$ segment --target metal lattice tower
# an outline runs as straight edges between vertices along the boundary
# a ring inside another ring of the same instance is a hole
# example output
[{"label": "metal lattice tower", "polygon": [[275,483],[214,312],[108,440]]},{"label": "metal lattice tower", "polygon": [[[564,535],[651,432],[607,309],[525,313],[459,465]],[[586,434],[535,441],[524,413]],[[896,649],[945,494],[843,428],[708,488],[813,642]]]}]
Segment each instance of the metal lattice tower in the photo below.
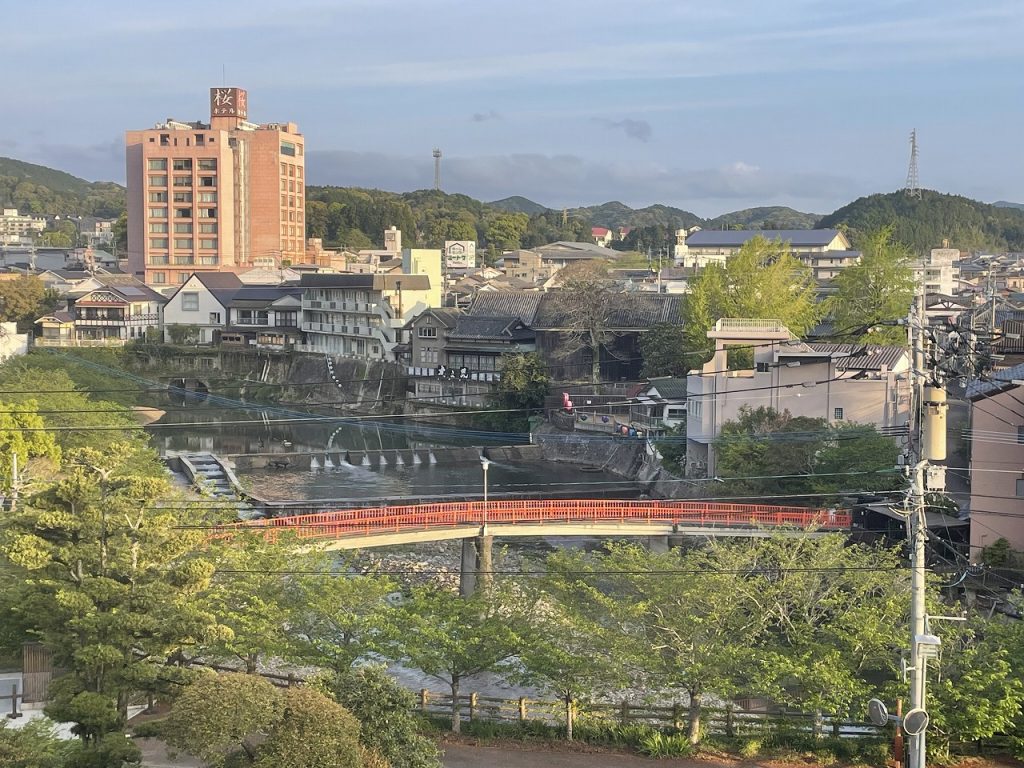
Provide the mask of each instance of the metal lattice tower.
[{"label": "metal lattice tower", "polygon": [[434,148],[432,153],[434,160],[434,190],[440,190],[441,186],[440,165],[441,165],[442,151],[438,148]]},{"label": "metal lattice tower", "polygon": [[913,129],[910,135],[911,152],[905,190],[906,196],[921,199],[922,193],[919,185],[918,170],[918,150],[916,134],[916,129]]}]

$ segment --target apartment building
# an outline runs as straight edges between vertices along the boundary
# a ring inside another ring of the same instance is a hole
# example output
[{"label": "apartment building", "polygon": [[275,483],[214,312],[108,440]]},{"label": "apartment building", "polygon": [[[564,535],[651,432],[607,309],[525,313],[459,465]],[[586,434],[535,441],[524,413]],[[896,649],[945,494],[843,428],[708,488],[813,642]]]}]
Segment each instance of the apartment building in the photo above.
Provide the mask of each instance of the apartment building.
[{"label": "apartment building", "polygon": [[178,287],[195,271],[236,271],[257,267],[280,267],[283,262],[301,262],[305,255],[305,206],[304,139],[293,122],[256,124],[247,120],[247,92],[240,88],[210,88],[210,122],[186,122],[168,120],[149,129],[126,131],[128,270],[151,287]]},{"label": "apartment building", "polygon": [[931,249],[927,257],[913,266],[915,283],[924,283],[926,294],[937,294],[945,296],[954,296],[957,292],[960,275],[959,263],[961,256],[959,249],[945,247]]},{"label": "apartment building", "polygon": [[46,220],[41,217],[20,214],[17,208],[3,208],[0,214],[0,244],[18,245],[31,243],[35,234],[43,231],[46,227]]},{"label": "apartment building", "polygon": [[[796,339],[779,320],[723,318],[706,334],[716,347],[713,356],[703,367],[687,376],[687,472],[693,476],[714,476],[716,470],[715,443],[725,422],[737,419],[743,406],[768,407],[780,412],[788,410],[792,415],[826,419],[830,423],[846,422],[871,425],[897,438],[907,433],[911,399],[910,358],[903,347],[850,344],[806,343]],[[753,368],[729,371],[729,349],[752,350]]]}]

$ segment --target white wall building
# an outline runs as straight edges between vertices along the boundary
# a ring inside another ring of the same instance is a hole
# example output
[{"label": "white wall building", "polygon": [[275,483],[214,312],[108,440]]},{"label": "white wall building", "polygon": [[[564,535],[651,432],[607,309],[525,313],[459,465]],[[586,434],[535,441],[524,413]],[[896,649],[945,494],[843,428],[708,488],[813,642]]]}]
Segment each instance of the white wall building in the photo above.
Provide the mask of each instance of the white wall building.
[{"label": "white wall building", "polygon": [[230,301],[244,285],[233,272],[200,272],[193,274],[172,294],[163,309],[164,341],[172,341],[172,334],[170,328],[174,326],[193,326],[197,331],[196,342],[203,344],[214,343],[217,334],[228,326]]},{"label": "white wall building", "polygon": [[914,267],[915,282],[920,283],[923,277],[926,294],[940,294],[946,296],[954,296],[957,291],[960,276],[959,261],[961,257],[959,249],[942,247],[931,249],[928,256]]},{"label": "white wall building", "polygon": [[0,243],[14,245],[31,243],[34,233],[43,231],[46,227],[45,218],[28,215],[21,215],[16,208],[4,208],[0,214]]}]

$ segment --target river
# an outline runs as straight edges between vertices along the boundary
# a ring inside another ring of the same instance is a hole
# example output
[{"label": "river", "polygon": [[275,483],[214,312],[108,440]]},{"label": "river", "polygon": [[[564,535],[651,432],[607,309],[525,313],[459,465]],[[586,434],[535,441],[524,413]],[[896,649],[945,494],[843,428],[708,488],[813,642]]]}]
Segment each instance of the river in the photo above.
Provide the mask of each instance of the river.
[{"label": "river", "polygon": [[[360,425],[328,418],[311,422],[283,421],[289,416],[277,410],[242,410],[193,401],[186,406],[164,405],[168,413],[148,428],[156,448],[162,453],[170,451],[206,451],[221,455],[256,453],[318,452],[327,450],[354,451],[474,445],[474,438],[457,429],[444,441],[438,428],[417,429],[405,420]],[[344,465],[314,470],[251,470],[238,473],[240,481],[260,497],[270,501],[421,497],[426,496],[481,496],[484,475],[479,464],[423,464],[381,468]],[[633,498],[641,491],[639,485],[606,471],[584,471],[578,466],[547,461],[501,462],[491,462],[488,474],[488,489],[494,496],[535,492],[545,488],[563,494],[577,488],[581,495],[614,498]],[[490,445],[508,443],[499,439]]]}]

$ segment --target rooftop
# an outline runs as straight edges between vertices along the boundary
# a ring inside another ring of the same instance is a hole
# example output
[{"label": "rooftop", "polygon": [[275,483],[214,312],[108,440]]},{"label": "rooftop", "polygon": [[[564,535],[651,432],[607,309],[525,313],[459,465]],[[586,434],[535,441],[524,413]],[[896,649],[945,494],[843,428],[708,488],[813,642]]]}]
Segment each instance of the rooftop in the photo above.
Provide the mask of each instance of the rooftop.
[{"label": "rooftop", "polygon": [[691,247],[739,247],[755,237],[761,236],[767,239],[787,242],[794,249],[804,247],[825,247],[842,233],[835,229],[789,230],[708,230],[704,229],[693,233],[686,238],[686,246]]}]

